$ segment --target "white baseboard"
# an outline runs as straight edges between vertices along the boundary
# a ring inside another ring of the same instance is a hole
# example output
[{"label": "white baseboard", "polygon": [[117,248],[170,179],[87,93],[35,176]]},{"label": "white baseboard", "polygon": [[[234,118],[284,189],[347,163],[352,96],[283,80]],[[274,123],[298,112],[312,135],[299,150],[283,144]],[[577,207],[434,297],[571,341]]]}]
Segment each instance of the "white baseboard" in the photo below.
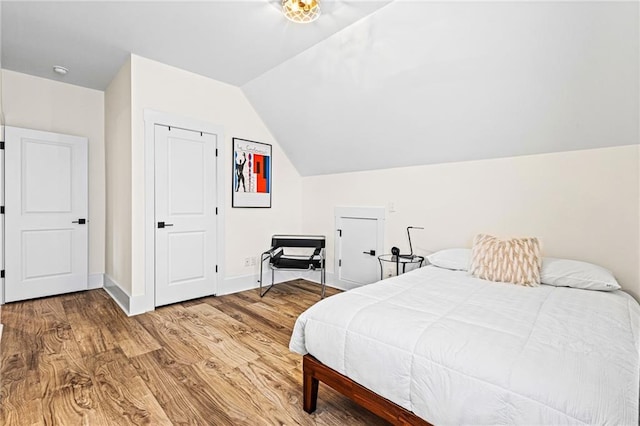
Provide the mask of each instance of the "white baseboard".
[{"label": "white baseboard", "polygon": [[[343,281],[339,280],[336,275],[332,272],[326,272],[326,285],[330,287],[338,289],[343,291],[347,291],[362,286],[356,284]],[[314,282],[319,283],[320,281],[319,277],[313,275],[310,276],[301,276],[299,277]]]},{"label": "white baseboard", "polygon": [[361,286],[362,285],[358,285],[338,280],[339,279],[334,279],[331,284],[327,283],[327,285],[337,289],[339,289],[343,291],[347,291]]},{"label": "white baseboard", "polygon": [[[96,287],[89,288],[96,288],[103,287],[106,292],[110,295],[127,316],[131,316],[141,314],[150,310],[146,308],[148,304],[144,296],[131,296],[116,282],[106,274],[91,274],[96,276],[93,282]],[[220,282],[216,295],[221,296],[259,288],[258,275],[250,274],[226,278]],[[297,279],[305,279],[313,282],[320,283],[319,271],[276,271],[274,279],[275,284]],[[326,285],[335,288],[342,290],[346,290],[353,288],[335,280],[333,272],[326,272]],[[265,285],[270,285],[271,281],[270,272],[265,272],[264,277]],[[98,286],[99,280],[97,275],[101,275],[102,281]],[[90,277],[90,286],[92,282]]]},{"label": "white baseboard", "polygon": [[[219,285],[217,296],[219,296],[236,293],[248,290],[259,288],[258,275],[246,275],[227,278]],[[303,279],[314,282],[320,283],[320,273],[316,271],[275,271],[274,282],[276,284],[297,279]],[[351,288],[335,282],[333,273],[327,271],[326,276],[326,284],[327,286],[343,290],[347,290]],[[271,284],[270,271],[264,271],[264,285],[267,286]]]},{"label": "white baseboard", "polygon": [[218,288],[216,295],[218,296],[230,294],[253,289],[258,288],[259,284],[257,280],[257,275],[246,275],[238,276],[227,278],[223,280],[219,283]]},{"label": "white baseboard", "polygon": [[104,289],[112,298],[114,300],[127,316],[133,316],[149,311],[145,307],[147,304],[144,296],[131,296],[116,282],[112,278],[106,274],[104,274]]},{"label": "white baseboard", "polygon": [[104,274],[102,273],[92,273],[94,274],[89,274],[88,279],[88,288],[89,290],[93,289],[102,288],[104,285]]},{"label": "white baseboard", "polygon": [[125,313],[125,314],[129,315],[129,301],[130,297],[112,278],[105,274],[104,277],[104,289],[112,298]]}]

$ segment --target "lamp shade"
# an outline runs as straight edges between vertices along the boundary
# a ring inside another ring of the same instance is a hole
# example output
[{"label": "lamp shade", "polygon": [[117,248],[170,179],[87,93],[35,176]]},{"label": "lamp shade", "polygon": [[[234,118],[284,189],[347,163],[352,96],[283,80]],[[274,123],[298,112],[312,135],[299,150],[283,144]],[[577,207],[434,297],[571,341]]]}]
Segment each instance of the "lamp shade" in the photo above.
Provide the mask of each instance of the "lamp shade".
[{"label": "lamp shade", "polygon": [[282,0],[282,6],[283,14],[290,20],[297,23],[307,23],[315,21],[320,16],[321,10],[318,0]]}]

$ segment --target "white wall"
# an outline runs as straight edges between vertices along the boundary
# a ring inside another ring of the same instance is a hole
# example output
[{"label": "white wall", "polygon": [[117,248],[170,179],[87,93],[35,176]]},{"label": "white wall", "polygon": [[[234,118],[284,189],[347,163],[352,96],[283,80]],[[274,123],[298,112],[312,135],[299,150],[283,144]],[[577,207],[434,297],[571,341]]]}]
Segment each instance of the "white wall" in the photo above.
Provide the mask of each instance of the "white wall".
[{"label": "white wall", "polygon": [[89,137],[89,273],[102,273],[105,269],[105,160],[104,133],[104,92],[63,83],[2,69],[3,87],[2,98],[7,125],[52,132]]},{"label": "white wall", "polygon": [[105,96],[106,184],[106,244],[105,271],[109,278],[119,284],[127,293],[131,293],[131,226],[132,220],[131,209],[131,63],[129,59],[123,66],[106,89]]},{"label": "white wall", "polygon": [[[150,109],[207,122],[224,127],[225,178],[225,249],[224,278],[255,274],[256,267],[244,268],[244,258],[252,256],[257,256],[269,246],[271,234],[280,232],[289,233],[299,232],[301,228],[301,178],[239,88],[138,56],[131,55],[132,95],[132,281],[131,296],[141,295],[144,291],[144,153],[144,109]],[[231,209],[232,136],[273,144],[273,190],[272,209]],[[219,292],[230,291],[219,287]]]},{"label": "white wall", "polygon": [[407,252],[406,226],[423,226],[426,230],[411,232],[415,250],[421,255],[449,247],[470,247],[474,235],[482,232],[505,236],[535,236],[541,238],[544,256],[572,258],[599,264],[613,271],[623,287],[639,299],[640,295],[639,245],[640,225],[640,145],[619,147],[402,168],[328,175],[303,178],[303,232],[329,235],[328,247],[329,269],[333,264],[334,206],[386,206],[394,202],[396,213],[387,211],[385,245],[387,252],[394,244]]}]

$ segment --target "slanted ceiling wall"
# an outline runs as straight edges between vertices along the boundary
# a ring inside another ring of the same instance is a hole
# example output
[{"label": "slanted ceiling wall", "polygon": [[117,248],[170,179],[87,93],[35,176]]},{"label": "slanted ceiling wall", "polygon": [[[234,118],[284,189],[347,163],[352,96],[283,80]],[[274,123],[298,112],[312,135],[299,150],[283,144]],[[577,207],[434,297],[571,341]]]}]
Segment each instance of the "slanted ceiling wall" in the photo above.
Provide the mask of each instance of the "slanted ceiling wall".
[{"label": "slanted ceiling wall", "polygon": [[636,144],[639,138],[640,2],[508,1],[487,2],[433,1],[395,1],[242,86],[245,93],[303,176],[533,154]]}]

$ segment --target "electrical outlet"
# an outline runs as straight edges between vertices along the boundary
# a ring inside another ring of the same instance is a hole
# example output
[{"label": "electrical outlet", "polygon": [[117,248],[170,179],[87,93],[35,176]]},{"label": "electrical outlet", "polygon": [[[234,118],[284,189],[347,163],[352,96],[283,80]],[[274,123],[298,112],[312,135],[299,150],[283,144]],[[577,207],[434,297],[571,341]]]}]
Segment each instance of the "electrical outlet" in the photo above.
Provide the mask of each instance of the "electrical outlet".
[{"label": "electrical outlet", "polygon": [[250,264],[251,266],[255,266],[257,262],[257,258],[254,256],[253,255],[250,259]]},{"label": "electrical outlet", "polygon": [[250,258],[245,258],[244,261],[244,267],[249,267],[251,265],[250,262]]}]

